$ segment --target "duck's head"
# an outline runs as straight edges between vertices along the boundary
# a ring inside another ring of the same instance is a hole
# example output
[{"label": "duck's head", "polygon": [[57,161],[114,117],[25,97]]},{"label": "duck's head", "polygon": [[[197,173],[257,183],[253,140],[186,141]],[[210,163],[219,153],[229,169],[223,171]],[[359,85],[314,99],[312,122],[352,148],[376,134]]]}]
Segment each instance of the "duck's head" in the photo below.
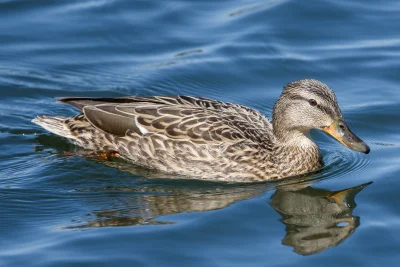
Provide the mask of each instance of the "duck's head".
[{"label": "duck's head", "polygon": [[345,122],[334,93],[328,86],[316,80],[310,79],[304,79],[286,85],[280,97],[274,106],[273,115],[273,120],[274,134],[283,141],[290,141],[301,133],[307,136],[311,129],[319,129],[327,133],[347,147],[353,150],[365,153],[369,153],[370,149],[364,142],[351,131]]}]

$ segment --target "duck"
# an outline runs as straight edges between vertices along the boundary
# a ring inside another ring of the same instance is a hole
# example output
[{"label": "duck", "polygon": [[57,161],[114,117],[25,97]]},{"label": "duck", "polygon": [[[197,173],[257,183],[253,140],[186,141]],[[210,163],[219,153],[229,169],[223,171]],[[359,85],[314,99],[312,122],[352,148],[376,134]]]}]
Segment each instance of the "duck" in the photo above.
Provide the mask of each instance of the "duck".
[{"label": "duck", "polygon": [[323,166],[322,156],[318,146],[310,137],[310,129],[321,130],[352,150],[368,154],[370,150],[369,146],[350,130],[344,119],[333,90],[323,83],[314,79],[302,79],[287,84],[273,107],[272,121],[259,111],[246,106],[202,97],[184,96],[153,96],[149,97],[133,96],[114,98],[64,97],[57,99],[62,103],[70,104],[82,112],[74,117],[50,116],[38,116],[31,121],[54,134],[65,138],[77,146],[101,155],[110,155],[122,158],[135,164],[178,177],[231,182],[256,182],[274,180],[315,172]]}]

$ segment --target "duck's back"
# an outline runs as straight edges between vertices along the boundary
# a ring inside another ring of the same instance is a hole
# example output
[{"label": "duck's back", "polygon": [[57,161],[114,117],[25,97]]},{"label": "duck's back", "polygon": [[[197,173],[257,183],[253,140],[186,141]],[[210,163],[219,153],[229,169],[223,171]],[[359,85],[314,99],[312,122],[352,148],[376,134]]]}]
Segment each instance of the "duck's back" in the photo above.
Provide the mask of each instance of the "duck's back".
[{"label": "duck's back", "polygon": [[272,125],[264,115],[253,109],[244,106],[203,98],[179,96],[170,97],[135,97],[113,98],[61,98],[61,102],[70,104],[82,110],[83,114],[64,120],[64,127],[71,132],[65,135],[79,145],[88,149],[119,152],[124,158],[145,166],[171,173],[175,173],[190,177],[209,179],[238,180],[258,180],[257,177],[263,174],[263,170],[257,167],[257,161],[265,160],[274,143],[274,137],[272,131]]}]

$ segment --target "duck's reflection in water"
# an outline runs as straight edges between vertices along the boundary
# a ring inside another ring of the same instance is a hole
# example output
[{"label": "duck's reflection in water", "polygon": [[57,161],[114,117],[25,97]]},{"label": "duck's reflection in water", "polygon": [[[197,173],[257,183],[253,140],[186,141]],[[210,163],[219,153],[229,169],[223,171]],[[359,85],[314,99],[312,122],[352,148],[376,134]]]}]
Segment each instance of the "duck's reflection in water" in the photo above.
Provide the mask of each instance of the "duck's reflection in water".
[{"label": "duck's reflection in water", "polygon": [[[354,199],[357,194],[370,183],[365,184],[342,190],[335,191],[313,188],[306,182],[288,185],[281,183],[277,185],[265,184],[255,184],[251,185],[241,184],[219,184],[199,182],[176,182],[170,183],[165,181],[161,183],[151,183],[133,188],[125,187],[114,187],[90,189],[91,191],[120,192],[118,204],[114,203],[112,208],[93,212],[94,218],[83,224],[77,226],[65,227],[70,229],[100,227],[141,225],[170,224],[175,222],[163,220],[162,216],[180,213],[199,212],[222,209],[236,202],[252,198],[275,188],[276,190],[270,198],[269,205],[282,216],[281,222],[286,225],[286,234],[282,240],[283,244],[294,248],[294,252],[303,255],[308,255],[320,252],[341,243],[353,233],[360,223],[360,218],[353,215],[353,210],[356,206]],[[136,174],[140,173],[148,177],[161,175],[145,169],[137,167],[132,171]]]},{"label": "duck's reflection in water", "polygon": [[203,189],[186,189],[181,186],[176,186],[179,188],[157,188],[152,186],[135,189],[133,188],[119,188],[115,187],[111,188],[101,189],[99,190],[132,192],[128,198],[121,197],[116,205],[110,210],[94,211],[95,219],[83,225],[66,227],[71,229],[76,228],[88,228],[95,227],[116,226],[168,224],[172,224],[176,222],[162,220],[161,216],[170,215],[179,213],[200,212],[222,209],[238,201],[248,199],[262,193],[260,189],[256,188],[252,189],[248,188],[225,188],[221,187],[213,189],[208,187]]},{"label": "duck's reflection in water", "polygon": [[295,252],[302,255],[308,255],[320,252],[331,247],[336,246],[342,242],[351,235],[360,224],[360,217],[353,215],[353,210],[356,206],[354,199],[357,194],[370,183],[365,184],[339,191],[331,191],[309,187],[303,188],[295,191],[282,189],[278,189],[273,195],[269,204],[282,216],[281,222],[286,225],[286,235],[281,242],[285,245],[292,246]]}]

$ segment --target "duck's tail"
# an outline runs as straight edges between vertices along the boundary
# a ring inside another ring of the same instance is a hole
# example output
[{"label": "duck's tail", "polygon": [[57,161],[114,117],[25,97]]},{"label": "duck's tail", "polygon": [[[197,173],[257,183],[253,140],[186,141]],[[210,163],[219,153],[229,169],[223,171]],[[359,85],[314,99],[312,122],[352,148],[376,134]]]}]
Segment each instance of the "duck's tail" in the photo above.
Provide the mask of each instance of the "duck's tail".
[{"label": "duck's tail", "polygon": [[65,121],[69,118],[63,117],[58,117],[42,116],[38,116],[32,120],[32,122],[55,134],[63,137],[70,138],[74,139],[69,128]]}]

